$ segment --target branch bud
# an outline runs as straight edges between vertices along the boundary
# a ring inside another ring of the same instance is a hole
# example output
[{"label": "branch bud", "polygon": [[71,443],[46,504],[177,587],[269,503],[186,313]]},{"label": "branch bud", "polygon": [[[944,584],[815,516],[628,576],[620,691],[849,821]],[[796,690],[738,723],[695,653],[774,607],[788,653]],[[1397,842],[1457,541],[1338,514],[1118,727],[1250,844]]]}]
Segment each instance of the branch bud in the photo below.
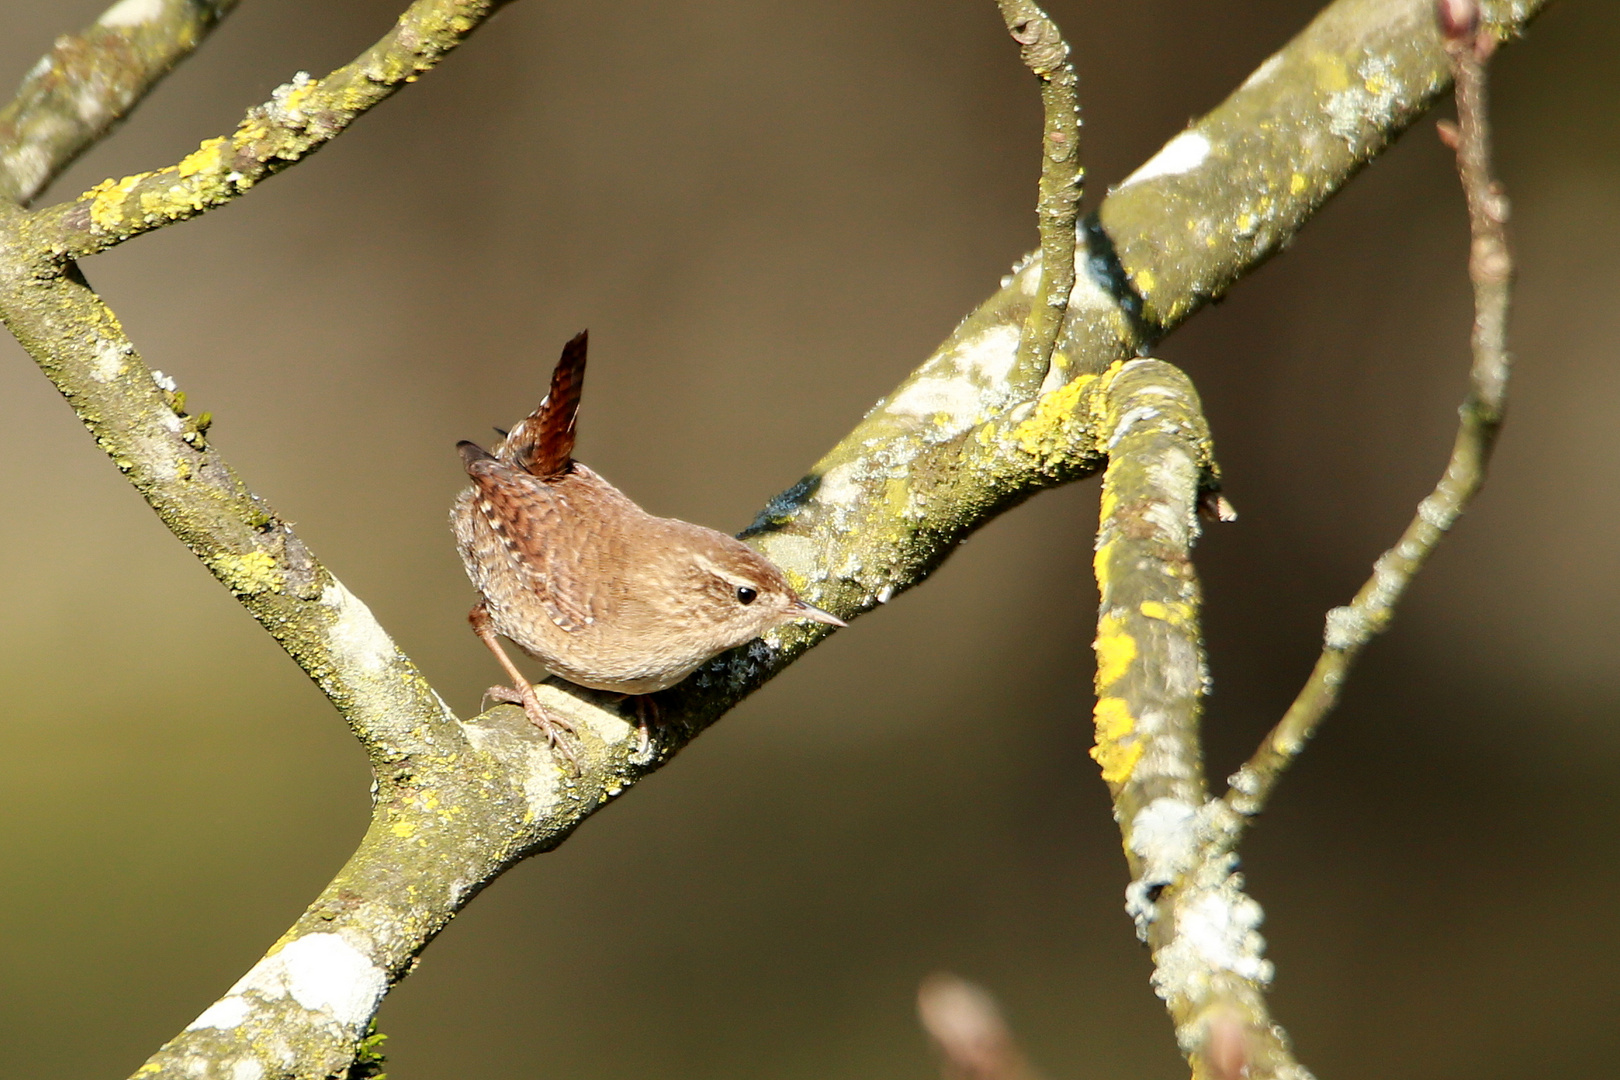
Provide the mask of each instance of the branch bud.
[{"label": "branch bud", "polygon": [[1471,42],[1478,33],[1481,15],[1478,0],[1436,0],[1435,6],[1437,22],[1442,36],[1449,42]]}]

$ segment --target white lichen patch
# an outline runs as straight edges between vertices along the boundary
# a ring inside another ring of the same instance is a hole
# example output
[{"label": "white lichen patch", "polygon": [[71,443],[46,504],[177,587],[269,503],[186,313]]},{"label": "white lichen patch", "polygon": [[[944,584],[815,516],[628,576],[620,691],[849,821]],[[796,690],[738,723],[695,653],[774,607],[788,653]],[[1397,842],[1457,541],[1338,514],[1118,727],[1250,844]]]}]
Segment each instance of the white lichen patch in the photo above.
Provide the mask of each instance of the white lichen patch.
[{"label": "white lichen patch", "polygon": [[937,417],[947,417],[946,427],[967,423],[979,410],[981,398],[979,388],[965,378],[937,377],[922,377],[910,383],[887,404],[886,412],[922,420],[931,420]]},{"label": "white lichen patch", "polygon": [[1137,812],[1130,825],[1129,849],[1140,858],[1144,865],[1143,877],[1168,882],[1193,867],[1198,848],[1197,809],[1188,803],[1169,797],[1159,797]]},{"label": "white lichen patch", "polygon": [[1140,405],[1132,408],[1123,414],[1116,425],[1107,445],[1109,451],[1114,450],[1120,441],[1130,434],[1136,425],[1157,419],[1161,414],[1157,407],[1146,405]]},{"label": "white lichen patch", "polygon": [[265,1073],[263,1065],[254,1058],[236,1058],[230,1065],[228,1074],[231,1080],[261,1080]]},{"label": "white lichen patch", "polygon": [[227,1030],[233,1029],[241,1024],[250,1014],[252,1010],[251,1002],[240,996],[232,995],[215,1002],[192,1022],[185,1030],[194,1030],[208,1028]]},{"label": "white lichen patch", "polygon": [[392,663],[397,651],[393,642],[366,605],[334,579],[323,591],[321,602],[333,611],[334,618],[328,633],[328,646],[339,665],[369,674],[376,674]]},{"label": "white lichen patch", "polygon": [[778,533],[760,537],[757,543],[760,550],[776,565],[789,574],[795,574],[807,580],[815,580],[817,570],[817,547],[808,537]]},{"label": "white lichen patch", "polygon": [[1175,940],[1159,952],[1155,984],[1197,998],[1210,973],[1227,972],[1263,986],[1271,981],[1274,966],[1263,958],[1264,941],[1258,931],[1264,916],[1259,904],[1232,886],[1209,890],[1183,904],[1178,914]]},{"label": "white lichen patch", "polygon": [[308,90],[317,81],[306,71],[298,71],[290,82],[282,84],[274,89],[270,100],[264,107],[269,119],[277,123],[292,126],[299,126],[308,118],[298,104],[305,96]]},{"label": "white lichen patch", "polygon": [[157,369],[152,369],[150,373],[155,383],[162,389],[171,393],[176,392],[178,388],[176,380],[162,371]]},{"label": "white lichen patch", "polygon": [[860,481],[860,461],[844,463],[830,470],[822,476],[814,497],[816,502],[839,509],[852,510],[864,499],[864,488]]},{"label": "white lichen patch", "polygon": [[1009,376],[1016,361],[1020,334],[1019,326],[999,323],[960,341],[925,365],[925,373],[902,388],[885,406],[886,413],[925,423],[925,438],[937,441],[958,434],[977,422],[986,409],[1003,403]]},{"label": "white lichen patch", "polygon": [[1399,86],[1394,61],[1384,56],[1369,56],[1357,67],[1360,84],[1331,94],[1323,106],[1329,120],[1329,129],[1354,148],[1360,131],[1364,129],[1380,129],[1386,125],[1396,103]]},{"label": "white lichen patch", "polygon": [[[1241,875],[1235,873],[1236,855],[1206,853],[1205,844],[1229,842],[1233,820],[1224,803],[1216,800],[1206,804],[1197,815],[1192,827],[1201,849],[1196,867],[1176,885],[1175,923],[1167,941],[1155,953],[1154,990],[1169,1003],[1200,1004],[1225,981],[1235,976],[1263,989],[1273,978],[1273,965],[1263,957],[1265,943],[1258,930],[1264,918],[1260,906],[1243,892]],[[1162,822],[1173,834],[1184,827],[1178,813],[1165,812]]]},{"label": "white lichen patch", "polygon": [[36,142],[29,142],[0,158],[17,183],[19,191],[30,193],[36,192],[49,176],[52,169],[52,159],[45,148],[46,142],[42,139]]},{"label": "white lichen patch", "polygon": [[1283,61],[1283,56],[1279,53],[1271,56],[1258,67],[1242,84],[1243,90],[1252,89],[1266,82],[1281,68]]},{"label": "white lichen patch", "polygon": [[122,374],[126,367],[126,358],[132,353],[132,348],[127,344],[98,339],[95,344],[95,355],[91,368],[91,375],[98,382],[109,383]]},{"label": "white lichen patch", "polygon": [[164,0],[120,0],[100,16],[98,23],[105,27],[134,26],[160,19],[164,13]]},{"label": "white lichen patch", "polygon": [[112,112],[112,103],[103,97],[98,86],[86,85],[74,97],[74,109],[83,124],[90,127],[97,127],[106,122]]},{"label": "white lichen patch", "polygon": [[1003,324],[992,327],[958,346],[949,355],[961,373],[989,387],[1004,383],[1010,374],[1016,361],[1021,329],[1017,326]]},{"label": "white lichen patch", "polygon": [[1155,178],[1185,174],[1199,167],[1209,158],[1212,148],[1210,141],[1204,134],[1194,129],[1189,129],[1176,136],[1166,144],[1150,159],[1129,176],[1119,185],[1120,189]]},{"label": "white lichen patch", "polygon": [[1087,238],[1082,236],[1076,248],[1075,284],[1070,294],[1068,305],[1070,311],[1087,310],[1113,310],[1119,308],[1117,301],[1098,271],[1097,264],[1085,242]]},{"label": "white lichen patch", "polygon": [[271,1001],[289,997],[304,1009],[322,1014],[348,1030],[358,1030],[370,1019],[387,988],[386,974],[355,946],[338,933],[313,933],[293,941],[261,961],[231,989],[231,995],[255,995]]}]

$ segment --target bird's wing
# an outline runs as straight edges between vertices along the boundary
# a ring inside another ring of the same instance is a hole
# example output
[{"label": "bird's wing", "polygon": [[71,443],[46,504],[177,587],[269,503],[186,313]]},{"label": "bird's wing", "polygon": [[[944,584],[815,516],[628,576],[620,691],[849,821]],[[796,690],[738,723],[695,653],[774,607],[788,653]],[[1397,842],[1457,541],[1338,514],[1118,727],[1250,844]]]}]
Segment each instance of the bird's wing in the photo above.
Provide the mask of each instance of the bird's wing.
[{"label": "bird's wing", "polygon": [[607,598],[604,590],[590,587],[599,576],[589,564],[594,530],[569,508],[567,498],[536,478],[494,458],[472,444],[464,442],[462,451],[468,473],[477,488],[476,510],[499,539],[520,579],[531,589],[552,621],[565,631],[576,632],[590,626],[605,614]]}]

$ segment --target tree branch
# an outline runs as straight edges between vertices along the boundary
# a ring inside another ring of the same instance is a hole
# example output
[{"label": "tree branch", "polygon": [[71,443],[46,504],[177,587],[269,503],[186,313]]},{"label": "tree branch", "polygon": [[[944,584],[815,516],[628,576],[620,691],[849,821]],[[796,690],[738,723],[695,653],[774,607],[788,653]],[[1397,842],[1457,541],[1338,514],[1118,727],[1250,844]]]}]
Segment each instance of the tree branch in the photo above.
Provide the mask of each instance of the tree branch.
[{"label": "tree branch", "polygon": [[58,38],[50,51],[25,77],[15,98],[0,111],[0,198],[26,205],[83,152],[110,132],[173,67],[188,56],[236,5],[237,0],[119,0],[84,31]]},{"label": "tree branch", "polygon": [[433,67],[507,0],[416,0],[400,18],[393,29],[355,61],[316,81],[303,72],[276,90],[269,103],[250,109],[233,134],[208,140],[180,162],[164,169],[105,181],[75,199],[40,210],[23,227],[28,245],[53,254],[58,260],[85,257],[152,230],[192,217],[231,201],[260,181],[323,147],[363,113]]},{"label": "tree branch", "polygon": [[[1454,71],[1458,127],[1442,126],[1441,135],[1456,152],[1459,175],[1468,205],[1471,238],[1469,269],[1475,300],[1469,392],[1459,410],[1459,427],[1444,475],[1420,506],[1398,542],[1376,560],[1373,574],[1347,606],[1332,609],[1327,616],[1323,650],[1304,688],[1249,761],[1231,779],[1226,801],[1247,819],[1259,814],[1282,775],[1336,705],[1346,678],[1365,646],[1390,624],[1397,604],[1438,543],[1466,509],[1482,485],[1501,424],[1511,360],[1505,343],[1513,267],[1506,234],[1509,201],[1492,174],[1485,66],[1497,42],[1478,26],[1478,11],[1472,0],[1441,0],[1442,22],[1450,28],[1446,46]],[[1454,7],[1463,13],[1446,17]]]},{"label": "tree branch", "polygon": [[1022,60],[1041,82],[1044,123],[1042,166],[1037,210],[1041,243],[1040,276],[1037,297],[1020,342],[1015,375],[1021,383],[1038,383],[1045,377],[1075,283],[1076,222],[1083,189],[1083,171],[1079,159],[1079,129],[1081,125],[1074,68],[1068,61],[1070,50],[1055,22],[1031,0],[999,0],[1000,9],[1010,34],[1020,43]]},{"label": "tree branch", "polygon": [[[367,56],[321,81],[296,81],[236,131],[169,169],[141,175],[31,215],[0,203],[0,314],[153,508],[322,686],[366,745],[378,780],[373,822],[357,854],[305,915],[238,986],[142,1068],[142,1076],[326,1077],[352,1056],[378,1003],[429,940],[482,887],[522,856],[558,845],[584,818],[672,756],[703,728],[822,638],[825,627],[789,626],[719,658],[664,695],[664,723],[650,760],[636,757],[634,727],[578,688],[542,686],[543,701],[581,727],[581,776],[565,776],[517,709],[504,707],[458,722],[367,613],[208,445],[203,419],[190,417],[172,387],[160,386],[70,260],[220,203],[316,148],[459,41],[496,5],[421,0]],[[798,483],[769,504],[746,534],[816,604],[850,619],[923,580],[968,532],[1035,491],[1097,470],[1106,447],[1098,440],[1100,372],[1170,328],[1279,247],[1326,197],[1410,121],[1443,84],[1426,43],[1403,18],[1413,0],[1340,0],[1209,117],[1178,138],[1107,201],[1085,229],[1085,258],[1046,382],[1015,370],[1019,339],[1038,280],[1026,267]],[[1249,942],[1253,914],[1225,860],[1203,859],[1208,875],[1171,891],[1187,912],[1228,915],[1239,965],[1263,964]],[[1160,785],[1172,800],[1202,791],[1186,747],[1156,750],[1148,743],[1117,784]],[[1143,830],[1154,819],[1132,820],[1127,838],[1148,905],[1158,893],[1145,875],[1163,865],[1173,829]],[[1206,997],[1166,975],[1165,992],[1187,1043]],[[1203,940],[1163,931],[1153,941],[1161,972],[1178,972],[1176,942]],[[1146,811],[1163,802],[1145,786],[1133,798]],[[1245,199],[1264,217],[1260,227],[1243,225]],[[1346,90],[1333,77],[1374,71]],[[1520,25],[1541,5],[1532,1],[1515,8]],[[1262,983],[1259,969],[1232,977]]]},{"label": "tree branch", "polygon": [[[1158,360],[1137,360],[1110,368],[1100,379],[1098,432],[1108,448],[1095,560],[1099,592],[1094,755],[1108,784],[1133,880],[1126,892],[1127,909],[1154,958],[1153,984],[1176,1025],[1177,1040],[1197,1080],[1233,1075],[1288,1080],[1309,1076],[1293,1059],[1283,1030],[1271,1022],[1263,994],[1273,970],[1263,956],[1259,905],[1244,893],[1233,850],[1236,814],[1206,793],[1198,726],[1207,676],[1199,633],[1200,592],[1189,554],[1197,534],[1200,493],[1213,487],[1216,477],[1209,435],[1194,387],[1179,370]],[[1232,1068],[1232,1045],[1241,1047],[1242,1067]]]}]

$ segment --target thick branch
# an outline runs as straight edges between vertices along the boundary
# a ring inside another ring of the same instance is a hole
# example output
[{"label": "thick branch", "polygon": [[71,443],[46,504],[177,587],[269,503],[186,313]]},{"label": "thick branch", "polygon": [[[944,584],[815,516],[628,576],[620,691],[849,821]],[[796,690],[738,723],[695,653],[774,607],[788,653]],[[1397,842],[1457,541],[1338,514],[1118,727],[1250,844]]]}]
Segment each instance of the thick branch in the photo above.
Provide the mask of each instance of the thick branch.
[{"label": "thick branch", "polygon": [[327,572],[284,520],[244,484],[207,439],[206,422],[185,412],[184,398],[154,378],[113,313],[76,274],[41,279],[19,268],[0,238],[0,317],[49,376],[103,448],[176,536],[189,547],[330,697],[375,759],[445,751],[440,735],[451,713],[412,663],[402,655],[365,606]]},{"label": "thick branch", "polygon": [[[1336,0],[1211,113],[1197,120],[1107,196],[1097,213],[1083,221],[1077,281],[1044,387],[1057,386],[1082,371],[1099,372],[1115,361],[1140,354],[1287,244],[1319,207],[1423,113],[1450,83],[1449,69],[1427,0]],[[1022,326],[1038,293],[1039,265],[1027,260],[1003,281],[1003,289],[969,315],[937,360],[961,337],[997,326]],[[1491,0],[1483,5],[1487,31],[1503,41],[1515,37],[1549,0]],[[1017,377],[1008,388],[1010,395],[1027,398],[1041,384],[1040,378]],[[931,360],[911,379],[932,380],[938,373]],[[1016,337],[1005,348],[1016,352]]]},{"label": "thick branch", "polygon": [[1224,803],[1207,798],[1197,724],[1207,678],[1199,633],[1200,592],[1189,554],[1198,532],[1199,493],[1215,480],[1210,440],[1196,393],[1182,372],[1157,360],[1136,360],[1107,371],[1095,400],[1110,459],[1103,484],[1095,567],[1100,596],[1097,640],[1096,758],[1108,783],[1132,875],[1126,905],[1154,959],[1153,985],[1175,1021],[1177,1040],[1198,1080],[1245,1075],[1257,1080],[1296,1080],[1307,1075],[1292,1058],[1284,1033],[1270,1020],[1263,994],[1272,974],[1259,933],[1260,907],[1244,893],[1231,848],[1236,817]]},{"label": "thick branch", "polygon": [[[1510,364],[1506,335],[1513,267],[1506,231],[1508,198],[1491,174],[1490,141],[1485,65],[1496,43],[1487,33],[1476,33],[1471,20],[1447,44],[1454,65],[1458,127],[1441,131],[1456,150],[1459,174],[1468,205],[1471,237],[1469,269],[1475,300],[1469,392],[1459,410],[1459,427],[1445,472],[1396,543],[1376,560],[1373,574],[1348,605],[1328,612],[1323,650],[1304,688],[1253,756],[1231,779],[1228,803],[1247,818],[1259,814],[1281,776],[1336,705],[1348,674],[1366,645],[1390,624],[1397,604],[1438,543],[1466,509],[1483,484],[1502,419]],[[1455,7],[1472,7],[1470,0],[1450,0]]]},{"label": "thick branch", "polygon": [[235,7],[238,0],[119,0],[86,30],[58,38],[47,55],[26,75],[15,98],[0,111],[0,198],[27,204],[79,155],[106,135],[170,70],[196,48],[219,21]]},{"label": "thick branch", "polygon": [[396,26],[357,60],[316,81],[304,73],[277,89],[268,103],[251,109],[232,135],[208,140],[175,166],[101,183],[74,200],[42,209],[26,225],[27,243],[58,258],[82,258],[149,231],[194,216],[232,200],[260,181],[325,146],[356,118],[435,65],[495,11],[506,0],[417,0],[400,18]]}]

